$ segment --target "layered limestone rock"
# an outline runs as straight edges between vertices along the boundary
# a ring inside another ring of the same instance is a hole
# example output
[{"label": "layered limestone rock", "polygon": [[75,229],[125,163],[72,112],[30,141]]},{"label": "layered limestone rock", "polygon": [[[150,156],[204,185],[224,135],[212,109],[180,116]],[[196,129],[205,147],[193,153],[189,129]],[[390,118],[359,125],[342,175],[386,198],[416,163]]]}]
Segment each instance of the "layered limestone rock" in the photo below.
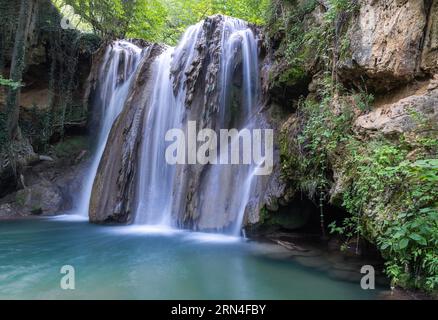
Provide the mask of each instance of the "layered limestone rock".
[{"label": "layered limestone rock", "polygon": [[[424,34],[428,21],[428,14],[429,8],[428,1],[420,0],[394,0],[386,1],[364,0],[359,2],[360,7],[359,11],[349,24],[349,29],[345,35],[349,42],[349,47],[346,54],[347,58],[340,61],[339,66],[339,72],[344,81],[363,81],[369,86],[379,91],[383,91],[393,88],[399,84],[411,81],[418,74],[422,55],[421,47],[424,41]],[[435,18],[431,18],[429,23],[433,26]]]},{"label": "layered limestone rock", "polygon": [[[436,129],[428,127],[423,133],[419,127],[424,122],[438,124],[437,78],[438,0],[390,0],[386,1],[360,0],[348,10],[339,12],[331,24],[327,25],[327,17],[320,17],[330,11],[330,1],[319,1],[313,6],[306,6],[304,1],[294,1],[292,8],[280,2],[278,18],[290,16],[294,19],[288,29],[308,33],[304,39],[315,37],[312,33],[329,28],[334,34],[332,41],[325,43],[328,60],[321,55],[313,61],[313,49],[317,49],[319,43],[305,43],[301,46],[283,33],[289,26],[280,26],[276,37],[270,37],[270,51],[265,63],[264,90],[268,96],[268,107],[282,114],[276,126],[280,129],[280,146],[288,157],[285,163],[299,171],[298,156],[302,151],[299,146],[306,143],[298,140],[306,120],[297,108],[300,96],[314,103],[329,95],[331,99],[322,106],[331,108],[333,113],[339,115],[338,101],[351,107],[353,120],[352,134],[364,147],[375,138],[385,138],[396,142],[404,134],[414,137],[423,134],[429,138],[437,135]],[[344,150],[337,150],[337,154],[329,155],[327,177],[332,183],[328,198],[331,203],[342,206],[342,196],[350,182],[346,174]],[[291,202],[299,193],[302,176],[286,168],[282,173],[282,182],[286,185],[277,201],[271,201],[281,206]],[[329,74],[330,79],[341,83],[347,89],[336,94],[325,92],[324,82]],[[279,68],[286,50],[294,51],[295,64],[284,69]],[[372,95],[372,103],[358,107],[355,96],[359,92]],[[288,86],[287,79],[295,80],[294,73],[297,69],[305,74],[299,74],[299,79],[304,79],[305,90],[294,84]],[[277,211],[277,205],[265,207],[271,211]],[[320,26],[325,23],[325,29]]]},{"label": "layered limestone rock", "polygon": [[[270,112],[262,109],[258,77],[259,31],[240,20],[218,15],[208,18],[189,29],[176,49],[169,48],[154,62],[152,70],[165,73],[164,78],[154,75],[152,82],[149,67],[157,52],[146,59],[138,70],[134,84],[123,110],[113,126],[94,183],[90,207],[90,221],[100,223],[128,223],[133,221],[135,210],[140,217],[139,223],[157,223],[164,220],[159,216],[171,215],[172,225],[197,230],[229,230],[239,234],[241,223],[253,224],[258,222],[260,209],[267,203],[273,206],[283,187],[279,182],[279,152],[275,150],[275,166],[273,174],[253,179],[253,164],[243,166],[190,164],[166,166],[165,159],[161,152],[165,142],[162,129],[175,126],[183,132],[187,132],[189,122],[196,122],[196,133],[205,128],[213,129],[219,136],[219,129],[241,129],[249,126],[260,129],[273,127]],[[178,118],[175,123],[167,113],[170,104]],[[165,194],[155,194],[158,187],[169,188],[172,195],[168,195],[168,190],[157,191]],[[155,205],[148,206],[146,202],[155,200],[160,202],[160,208]],[[139,181],[139,173],[148,184],[144,189]],[[163,161],[151,164],[143,167],[141,163]],[[156,158],[148,152],[160,152]],[[243,188],[252,189],[246,195]],[[165,183],[157,183],[161,177]],[[155,172],[160,172],[162,176],[157,177]]]},{"label": "layered limestone rock", "polygon": [[428,21],[424,36],[421,66],[421,70],[429,74],[438,73],[438,0],[433,0],[431,1],[426,1],[426,9],[428,9]]},{"label": "layered limestone rock", "polygon": [[369,113],[361,116],[356,120],[355,125],[356,130],[361,134],[366,134],[370,135],[378,133],[382,133],[385,135],[390,135],[399,134],[412,131],[418,127],[422,120],[419,117],[433,122],[438,124],[438,74],[434,79],[430,81],[425,90],[421,90],[411,95],[396,102],[380,106]]},{"label": "layered limestone rock", "polygon": [[[220,15],[207,18],[204,22],[199,36],[194,46],[196,50],[196,56],[187,70],[183,70],[179,67],[185,65],[184,56],[181,61],[176,60],[172,69],[174,76],[174,88],[178,89],[181,84],[181,74],[185,71],[186,101],[186,111],[185,120],[190,121],[196,121],[198,131],[205,128],[211,128],[217,132],[221,129],[242,128],[245,124],[245,81],[252,81],[244,78],[244,64],[249,57],[243,57],[242,44],[232,48],[232,57],[225,47],[231,44],[227,39],[230,34],[237,35],[238,26],[232,24],[239,22],[229,20]],[[193,165],[178,166],[175,180],[178,182],[174,190],[175,200],[172,211],[177,224],[181,227],[199,230],[222,230],[232,227],[239,218],[235,200],[236,195],[240,193],[244,194],[244,181],[242,181],[241,190],[235,188],[235,183],[240,179],[238,170],[233,173],[224,169],[217,180],[213,178],[219,165],[210,165],[192,164]],[[247,201],[243,194],[241,200],[245,212],[243,224],[253,224],[258,222],[260,209],[267,203],[274,202],[279,194],[279,171],[275,167],[272,175],[261,176],[254,180],[251,195]],[[272,128],[272,122],[267,111],[262,109],[260,93],[247,93],[256,96],[254,104],[250,107],[260,111],[254,113],[254,119],[255,127],[262,129]],[[262,35],[259,30],[250,26],[255,37],[261,39]],[[274,152],[275,163],[278,164],[278,151]],[[258,75],[258,70],[252,70],[254,76]],[[187,129],[187,121],[182,130]],[[218,191],[213,196],[213,189]],[[213,181],[219,185],[212,186]],[[223,207],[229,208],[224,211]]]}]

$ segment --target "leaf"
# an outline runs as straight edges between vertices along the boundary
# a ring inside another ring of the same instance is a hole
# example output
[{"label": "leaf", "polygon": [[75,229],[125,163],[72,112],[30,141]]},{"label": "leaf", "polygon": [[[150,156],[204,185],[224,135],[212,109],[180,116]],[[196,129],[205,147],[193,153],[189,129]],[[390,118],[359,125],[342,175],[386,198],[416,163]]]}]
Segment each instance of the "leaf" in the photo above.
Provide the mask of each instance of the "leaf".
[{"label": "leaf", "polygon": [[408,246],[409,242],[409,239],[407,238],[403,238],[399,243],[399,249],[404,249]]},{"label": "leaf", "polygon": [[410,238],[418,243],[420,243],[422,245],[427,245],[427,242],[425,238],[420,235],[416,233],[412,233],[409,237]]}]

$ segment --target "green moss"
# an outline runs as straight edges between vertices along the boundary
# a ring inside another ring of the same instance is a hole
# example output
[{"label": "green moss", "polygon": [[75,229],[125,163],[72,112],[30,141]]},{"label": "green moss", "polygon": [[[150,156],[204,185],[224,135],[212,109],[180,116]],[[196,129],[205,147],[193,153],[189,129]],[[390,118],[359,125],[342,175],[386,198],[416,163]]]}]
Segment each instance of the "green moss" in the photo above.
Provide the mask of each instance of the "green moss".
[{"label": "green moss", "polygon": [[64,141],[57,144],[53,147],[53,150],[56,156],[60,158],[69,158],[76,155],[83,150],[84,150],[88,149],[89,145],[87,144],[89,143],[87,138],[82,136],[77,136],[79,137],[74,137],[67,139]]},{"label": "green moss", "polygon": [[16,203],[20,206],[24,206],[26,201],[26,195],[25,190],[22,190],[18,192],[17,191],[15,199]]},{"label": "green moss", "polygon": [[306,71],[302,65],[294,65],[281,74],[277,82],[288,86],[293,86],[298,84],[303,81],[304,81],[307,76],[307,75]]},{"label": "green moss", "polygon": [[269,212],[265,206],[264,206],[260,209],[259,216],[259,222],[260,224],[264,224],[269,220],[269,216],[270,216]]},{"label": "green moss", "polygon": [[282,66],[281,70],[278,70],[276,74],[271,77],[271,82],[277,86],[285,85],[290,86],[298,84],[307,77],[307,64],[313,58],[315,54],[312,50],[308,50],[308,43],[312,33],[313,29],[307,31],[304,21],[305,17],[314,10],[318,2],[316,1],[292,1],[285,3],[277,0],[272,7],[273,9],[269,18],[269,27],[267,31],[269,38],[276,38],[280,35],[284,35],[280,41],[278,50],[276,50],[276,59]]},{"label": "green moss", "polygon": [[[321,100],[317,101],[306,99],[299,103],[297,121],[290,123],[291,128],[280,134],[279,142],[282,177],[291,188],[307,193],[310,198],[327,200],[333,187],[333,170],[341,174],[342,186],[340,193],[340,206],[350,213],[349,217],[330,226],[332,232],[339,233],[344,239],[347,246],[352,238],[363,237],[377,245],[387,260],[386,271],[395,284],[433,291],[438,289],[438,212],[438,140],[436,136],[437,129],[435,124],[412,111],[412,116],[418,123],[417,131],[400,135],[400,139],[390,139],[379,135],[369,140],[356,135],[352,130],[353,108],[366,109],[371,108],[372,98],[363,92],[349,93],[338,89],[334,90],[330,81],[324,81],[325,85],[319,93]],[[273,213],[269,218],[270,223],[284,224],[284,220],[279,222]],[[336,98],[331,92],[337,92]]]}]

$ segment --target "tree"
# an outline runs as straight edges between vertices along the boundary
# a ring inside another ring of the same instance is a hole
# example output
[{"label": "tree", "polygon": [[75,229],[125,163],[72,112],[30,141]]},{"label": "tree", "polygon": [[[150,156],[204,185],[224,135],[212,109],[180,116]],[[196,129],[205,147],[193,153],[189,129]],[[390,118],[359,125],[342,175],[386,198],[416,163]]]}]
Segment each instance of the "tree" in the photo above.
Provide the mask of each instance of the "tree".
[{"label": "tree", "polygon": [[112,39],[123,38],[132,35],[150,40],[156,40],[163,27],[167,15],[165,8],[160,0],[61,0],[55,2],[56,4],[67,5],[71,6],[78,15],[87,23],[92,27],[93,31],[104,39]]},{"label": "tree", "polygon": [[140,38],[150,41],[175,44],[187,27],[213,14],[223,14],[243,19],[256,24],[263,24],[266,11],[270,2],[269,0],[53,0],[58,6],[69,5],[93,30],[97,34],[103,38],[109,40],[128,37],[135,38]]},{"label": "tree", "polygon": [[265,13],[270,2],[269,0],[162,0],[167,7],[168,13],[166,28],[163,32],[163,41],[168,43],[175,44],[181,35],[189,25],[192,25],[209,16],[215,14],[222,14],[242,19],[252,23],[260,25],[264,23]]},{"label": "tree", "polygon": [[[21,83],[25,64],[26,40],[26,34],[28,33],[30,13],[37,4],[35,0],[21,0],[19,17],[18,18],[18,25],[15,37],[14,47],[12,57],[10,72],[10,79],[11,83]],[[20,86],[15,86],[13,85],[9,87],[6,103],[7,121],[7,129],[9,140],[12,141],[18,138],[18,132],[19,134],[18,126],[19,112],[18,99],[20,91]]]}]

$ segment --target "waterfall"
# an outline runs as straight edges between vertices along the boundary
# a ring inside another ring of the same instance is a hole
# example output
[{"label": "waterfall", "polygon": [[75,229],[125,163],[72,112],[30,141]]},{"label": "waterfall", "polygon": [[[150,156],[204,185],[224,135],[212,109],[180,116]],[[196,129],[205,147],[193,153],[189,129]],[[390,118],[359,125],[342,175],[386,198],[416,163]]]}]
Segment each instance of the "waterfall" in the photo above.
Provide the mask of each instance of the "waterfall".
[{"label": "waterfall", "polygon": [[[189,117],[185,114],[187,93],[185,84],[198,54],[197,42],[205,31],[202,22],[188,29],[177,48],[167,50],[157,59],[153,78],[154,88],[153,95],[146,118],[140,159],[139,184],[139,203],[136,209],[135,222],[139,224],[162,224],[175,227],[176,219],[172,219],[172,210],[180,205],[180,202],[174,203],[176,196],[187,198],[187,190],[177,187],[180,182],[177,178],[175,167],[165,162],[165,148],[164,137],[167,130],[174,128],[184,128]],[[257,109],[258,97],[258,55],[255,35],[245,22],[234,18],[224,17],[220,27],[219,54],[220,59],[219,74],[219,94],[217,119],[214,130],[227,129],[234,125],[236,129],[251,128],[254,124],[252,120]],[[232,234],[239,234],[254,180],[254,165],[213,165],[204,169],[204,178],[199,181],[203,189],[197,194],[199,203],[196,212],[199,228],[212,230],[227,227]],[[232,88],[231,84],[238,64],[242,70],[242,105],[238,111],[241,115],[231,122],[229,115],[232,111]],[[181,70],[182,77],[178,82],[171,70]],[[238,136],[231,144],[239,144]],[[178,83],[174,93],[174,82]]]},{"label": "waterfall", "polygon": [[100,115],[99,128],[97,133],[96,148],[89,167],[84,179],[82,192],[76,206],[76,210],[79,214],[88,216],[90,198],[94,181],[108,138],[111,129],[115,120],[120,113],[129,91],[134,74],[141,60],[142,53],[142,49],[127,41],[116,41],[106,49],[102,64],[99,72],[98,87],[95,93],[95,97],[94,111]]},{"label": "waterfall", "polygon": [[172,61],[180,62],[183,56],[188,55],[182,68],[185,70],[193,59],[195,52],[195,44],[203,25],[200,23],[189,28],[181,40],[178,48],[167,48],[156,60],[153,67],[153,93],[144,121],[145,125],[143,137],[139,167],[138,202],[135,217],[135,224],[157,224],[167,226],[172,226],[172,197],[175,180],[175,167],[166,163],[165,158],[165,135],[167,131],[174,128],[181,127],[185,109],[185,90],[182,85],[175,94],[171,75]]},{"label": "waterfall", "polygon": [[[257,109],[259,84],[257,40],[252,30],[241,20],[230,18],[226,18],[223,25],[221,40],[221,81],[218,129],[227,129],[232,127],[238,129],[251,129],[256,125],[254,121]],[[246,207],[249,201],[255,178],[254,172],[257,166],[251,165],[218,165],[210,167],[203,185],[204,190],[201,194],[199,223],[211,229],[218,225],[219,221],[228,218],[232,228],[231,232],[236,235],[240,234]],[[242,99],[238,117],[234,119],[229,117],[233,112],[231,84],[239,56],[241,60],[242,76]],[[239,138],[231,140],[231,147],[239,147]]]},{"label": "waterfall", "polygon": [[139,179],[138,192],[139,196],[138,205],[136,209],[136,223],[141,224],[162,224],[167,225],[171,224],[170,215],[172,196],[172,190],[175,170],[173,166],[167,164],[164,159],[165,149],[164,138],[166,131],[176,127],[181,119],[181,115],[184,108],[178,103],[174,96],[172,85],[170,79],[170,63],[173,50],[169,48],[161,55],[157,59],[153,67],[153,79],[154,87],[150,104],[146,115],[139,168]]},{"label": "waterfall", "polygon": [[[172,129],[178,129],[188,134],[194,129],[211,129],[219,136],[221,129],[251,130],[260,127],[260,83],[258,53],[258,35],[245,21],[217,14],[189,28],[175,48],[169,47],[161,48],[147,68],[131,64],[130,72],[137,68],[137,74],[145,74],[130,89],[129,78],[119,86],[110,87],[116,76],[102,70],[102,89],[99,90],[105,105],[116,110],[106,112],[103,126],[97,154],[91,170],[90,179],[96,176],[93,191],[91,221],[96,222],[112,221],[131,222],[141,225],[156,225],[197,230],[221,232],[240,236],[245,215],[249,209],[259,210],[263,188],[256,173],[257,164],[200,164],[189,161],[183,164],[170,164],[165,161],[166,148],[170,145],[165,138],[167,132]],[[120,116],[110,135],[115,141],[107,141],[110,127],[123,106],[125,115],[132,109],[137,109],[136,116]],[[246,137],[234,136],[228,140],[229,148],[238,147]],[[229,151],[216,146],[218,159],[228,155]],[[188,160],[192,156],[189,141],[185,156]],[[132,168],[126,159],[135,159],[136,165]],[[106,159],[111,165],[101,163],[102,168],[97,166]],[[107,59],[104,64],[118,63]],[[129,155],[124,154],[124,149],[129,149]],[[244,158],[242,148],[239,157]],[[120,148],[121,142],[127,148]],[[193,122],[197,128],[190,127]],[[131,50],[139,54],[140,50]],[[102,157],[103,151],[107,156]]]}]

